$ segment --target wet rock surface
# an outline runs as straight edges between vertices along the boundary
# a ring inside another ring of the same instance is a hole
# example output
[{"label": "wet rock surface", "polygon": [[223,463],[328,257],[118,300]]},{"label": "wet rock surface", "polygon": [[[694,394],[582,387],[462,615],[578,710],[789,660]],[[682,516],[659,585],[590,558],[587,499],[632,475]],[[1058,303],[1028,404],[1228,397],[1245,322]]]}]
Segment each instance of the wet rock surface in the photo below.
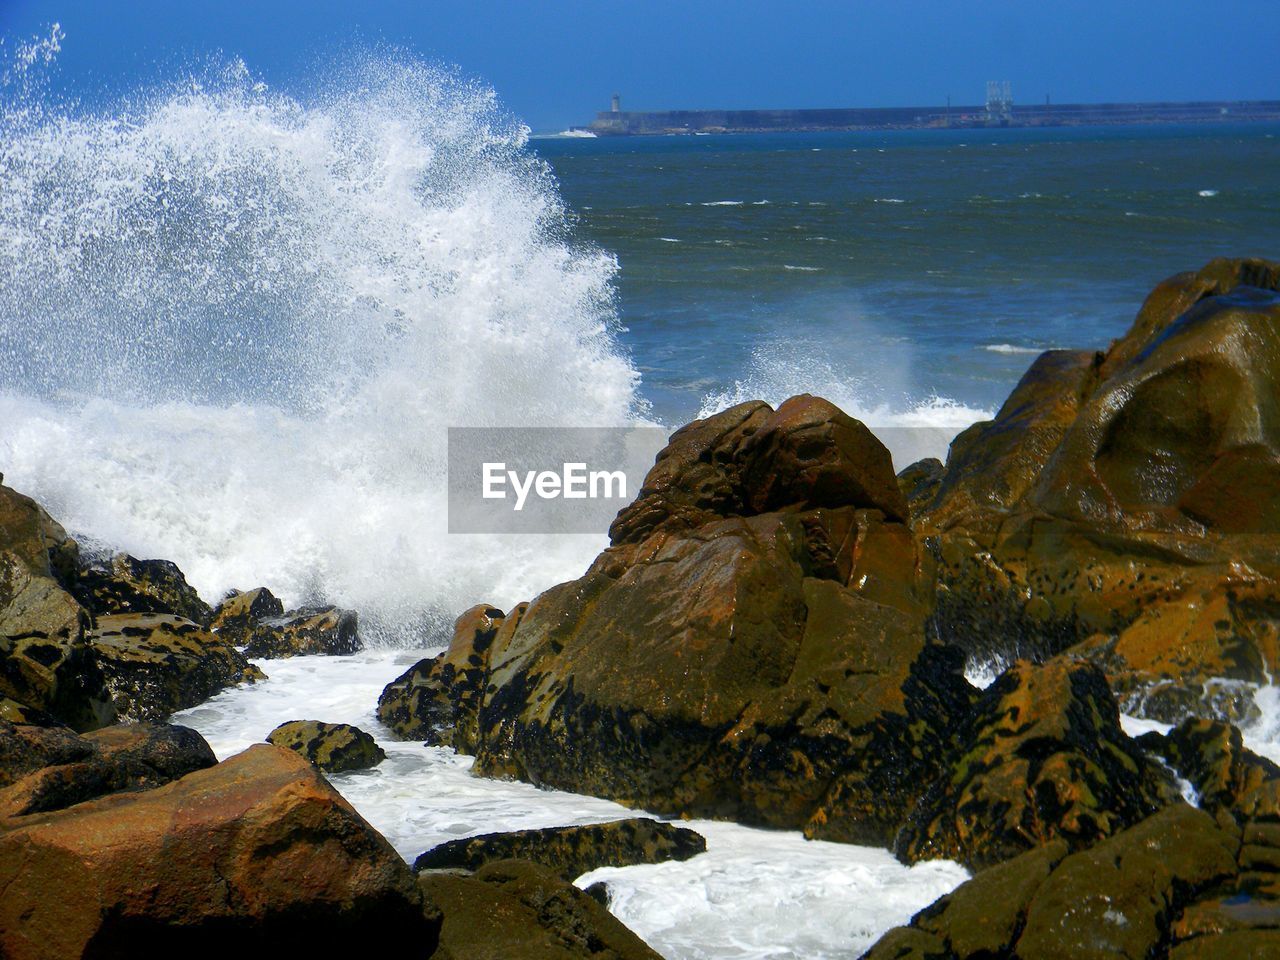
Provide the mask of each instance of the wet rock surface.
[{"label": "wet rock surface", "polygon": [[1058,658],[1040,667],[1023,660],[1006,671],[981,697],[965,727],[957,760],[923,797],[897,841],[897,854],[908,862],[931,858],[955,859],[973,869],[1001,862],[1029,849],[1062,839],[1070,850],[1083,849],[1143,819],[1179,797],[1165,772],[1120,729],[1117,706],[1101,671],[1092,664]]},{"label": "wet rock surface", "polygon": [[1280,423],[1276,401],[1280,385],[1280,268],[1264,261],[1220,261],[1164,282],[1148,299],[1129,333],[1102,353],[1047,353],[1034,364],[992,422],[971,427],[954,442],[939,492],[917,517],[916,531],[938,563],[938,601],[932,624],[940,637],[982,657],[1043,657],[1068,649],[1103,666],[1125,710],[1172,723],[1193,711],[1236,722],[1255,715],[1246,683],[1263,683],[1276,666],[1280,628],[1280,560],[1275,491],[1280,480]]},{"label": "wet rock surface", "polygon": [[0,723],[0,819],[59,809],[112,793],[154,788],[215,764],[217,760],[205,740],[195,731],[185,727],[142,724],[111,726],[79,736],[67,728],[28,726]]},{"label": "wet rock surface", "polygon": [[72,574],[78,562],[78,546],[36,501],[0,484],[0,696],[25,707],[43,712],[84,731],[115,720],[110,696],[84,635],[90,623],[89,615],[62,586],[61,579]]},{"label": "wet rock surface", "polygon": [[163,950],[194,951],[194,955],[263,950],[286,943],[323,952],[367,946],[371,931],[395,929],[429,956],[436,942],[439,918],[431,916],[406,865],[307,762],[288,751],[262,744],[217,765],[156,789],[104,798],[63,810],[14,819],[0,835],[0,953],[13,958],[138,955]]},{"label": "wet rock surface", "polygon": [[235,646],[245,646],[261,621],[282,616],[284,612],[284,604],[263,586],[249,591],[234,592],[225,598],[213,611],[210,620],[210,628],[223,640]]},{"label": "wet rock surface", "polygon": [[386,754],[370,734],[352,725],[317,721],[299,720],[282,724],[273,730],[267,739],[272,744],[292,750],[302,756],[322,770],[329,772],[338,772],[371,768],[386,759]]},{"label": "wet rock surface", "polygon": [[213,611],[188,583],[178,565],[166,560],[139,560],[127,554],[116,555],[81,564],[71,581],[70,589],[80,603],[95,616],[128,613],[152,613],[173,615],[207,626]]},{"label": "wet rock surface", "polygon": [[427,899],[438,906],[444,916],[437,956],[445,960],[547,960],[658,960],[659,956],[596,901],[540,864],[518,860],[505,860],[484,865],[473,875],[428,872],[419,875],[419,883]]},{"label": "wet rock surface", "polygon": [[863,426],[820,399],[798,396],[774,411],[762,404],[745,404],[678,431],[646,480],[638,500],[620,514],[612,529],[613,544],[579,581],[553,588],[504,618],[488,607],[464,615],[447,654],[414,667],[384,691],[379,715],[398,732],[476,753],[478,771],[612,798],[662,813],[719,816],[754,823],[804,828],[813,836],[887,844],[923,786],[936,775],[941,749],[971,698],[957,657],[925,639],[928,594],[920,586],[920,562],[887,452]]},{"label": "wet rock surface", "polygon": [[160,722],[176,711],[195,706],[229,686],[265,678],[264,674],[235,649],[198,624],[180,617],[158,614],[123,614],[100,617],[87,639],[102,672],[117,713],[124,720]]},{"label": "wet rock surface", "polygon": [[258,619],[245,645],[245,655],[255,658],[283,658],[309,654],[332,655],[347,655],[364,649],[358,635],[358,618],[354,612],[330,606],[320,607],[305,607],[277,616]]},{"label": "wet rock surface", "polygon": [[565,881],[571,881],[586,873],[603,866],[622,866],[688,859],[706,851],[706,840],[695,831],[647,818],[633,818],[606,823],[489,834],[446,842],[421,854],[414,863],[414,870],[453,869],[477,870],[487,863],[512,859],[533,861],[553,871]]}]

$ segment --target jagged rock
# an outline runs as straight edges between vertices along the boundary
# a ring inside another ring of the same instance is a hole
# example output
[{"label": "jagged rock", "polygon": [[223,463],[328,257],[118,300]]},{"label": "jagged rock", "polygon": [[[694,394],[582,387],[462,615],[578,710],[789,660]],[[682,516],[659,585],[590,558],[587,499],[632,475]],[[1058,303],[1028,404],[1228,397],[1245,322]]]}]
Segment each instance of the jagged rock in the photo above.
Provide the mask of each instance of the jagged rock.
[{"label": "jagged rock", "polygon": [[646,477],[636,501],[621,511],[609,530],[613,545],[640,543],[659,531],[675,532],[689,530],[726,517],[752,516],[783,508],[800,511],[837,505],[878,509],[892,520],[905,520],[907,509],[893,473],[889,452],[865,426],[822,399],[803,394],[787,401],[775,411],[760,401],[744,403],[705,419],[694,421],[674,433]]},{"label": "jagged rock", "polygon": [[897,478],[899,487],[911,515],[914,516],[923,511],[935,498],[946,473],[943,463],[936,458],[926,458],[909,465],[898,473]]},{"label": "jagged rock", "polygon": [[68,729],[26,727],[0,723],[0,819],[59,809],[115,792],[153,788],[217,763],[210,747],[196,731],[184,727],[135,724],[103,728],[80,737]]},{"label": "jagged rock", "polygon": [[89,634],[88,641],[104,674],[117,712],[127,720],[160,722],[175,711],[195,706],[226,687],[266,677],[258,668],[248,663],[238,651],[192,621],[169,615],[147,614],[124,614],[97,618],[97,628]]},{"label": "jagged rock", "polygon": [[[421,739],[433,745],[445,745],[466,753],[474,753],[479,743],[478,711],[487,683],[489,652],[499,631],[509,619],[500,609],[487,604],[479,604],[464,612],[456,621],[452,640],[447,651],[434,659],[421,661],[383,690],[379,698],[378,719],[403,739]],[[509,628],[514,630],[528,605],[522,604],[512,611]]]},{"label": "jagged rock", "polygon": [[1069,648],[1103,665],[1126,711],[1175,723],[1190,710],[1228,719],[1248,719],[1254,710],[1247,686],[1222,680],[1261,683],[1275,668],[1280,635],[1280,406],[1280,267],[1261,261],[1215,261],[1198,273],[1171,278],[1149,297],[1131,331],[1103,354],[1049,352],[1034,364],[992,422],[973,426],[953,443],[945,477],[934,500],[917,516],[915,530],[937,562],[939,589],[932,629],[980,658],[993,655],[1044,658]]},{"label": "jagged rock", "polygon": [[1169,779],[1120,728],[1117,706],[1101,671],[1091,664],[1057,658],[1040,667],[1022,660],[1005,672],[983,693],[962,733],[960,755],[922,799],[897,840],[897,853],[908,862],[931,858],[955,859],[974,870],[997,863],[1031,848],[1060,839],[1071,849],[1082,849],[1137,822],[1179,797]]},{"label": "jagged rock", "polygon": [[984,871],[914,917],[909,927],[892,930],[863,956],[868,960],[927,958],[965,960],[994,957],[1129,958],[1139,960],[1163,954],[1178,916],[1199,898],[1235,881],[1240,837],[1219,827],[1208,814],[1179,802],[1086,850],[1068,855],[1065,841],[1055,841]]},{"label": "jagged rock", "polygon": [[24,707],[46,712],[80,730],[91,729],[116,719],[101,674],[84,639],[90,616],[59,583],[59,578],[72,575],[78,559],[78,546],[35,501],[0,485],[0,695]]},{"label": "jagged rock", "polygon": [[267,739],[271,744],[293,750],[327,773],[372,768],[386,759],[386,754],[371,735],[350,724],[300,720],[282,724],[273,730]]},{"label": "jagged rock", "polygon": [[659,956],[595,900],[538,864],[514,859],[488,864],[471,876],[442,873],[423,873],[418,880],[427,898],[440,907],[444,917],[438,956],[469,960],[659,960]]},{"label": "jagged rock", "polygon": [[68,728],[60,726],[51,727],[20,725],[8,722],[0,722],[0,787],[7,787],[33,772],[48,766],[75,763],[90,758],[96,751],[87,740]]},{"label": "jagged rock", "polygon": [[599,824],[493,833],[446,842],[420,855],[412,866],[415,871],[452,868],[475,871],[487,863],[512,859],[533,861],[553,871],[563,880],[571,881],[592,870],[606,866],[624,866],[686,860],[707,850],[705,839],[695,831],[647,818],[633,818]]},{"label": "jagged rock", "polygon": [[1267,817],[1280,819],[1280,766],[1244,748],[1241,733],[1237,728],[1223,722],[1192,717],[1185,720],[1166,735],[1150,733],[1140,738],[1140,744],[1163,757],[1197,792],[1200,807],[1211,812],[1229,811],[1241,820]]},{"label": "jagged rock", "polygon": [[865,956],[869,959],[908,958],[999,957],[1008,955],[1022,928],[1028,903],[1049,874],[1068,854],[1067,843],[1056,840],[985,870],[917,914],[908,926],[889,931]]},{"label": "jagged rock", "polygon": [[231,593],[214,609],[209,626],[224,641],[236,646],[242,646],[248,643],[254,631],[262,621],[283,616],[284,610],[282,602],[263,586],[249,591]]},{"label": "jagged rock", "polygon": [[486,607],[463,617],[448,654],[416,666],[384,691],[379,715],[403,735],[420,736],[477,754],[476,771],[599,795],[662,813],[714,816],[795,828],[829,839],[888,843],[923,788],[937,774],[941,756],[971,695],[957,655],[925,639],[924,622],[930,599],[900,493],[887,452],[864,427],[824,401],[799,396],[774,411],[762,404],[745,404],[677,431],[646,479],[639,499],[620,513],[612,528],[613,543],[579,581],[555,587],[503,619]]},{"label": "jagged rock", "polygon": [[208,626],[212,610],[188,583],[178,565],[166,560],[140,560],[121,552],[113,556],[81,565],[70,587],[79,602],[95,616],[128,613],[153,613],[174,615]]},{"label": "jagged rock", "polygon": [[426,909],[411,872],[394,851],[309,764],[291,752],[264,744],[160,788],[98,799],[63,810],[10,820],[0,840],[0,954],[16,960],[81,956],[262,955],[282,944],[324,956],[367,948],[371,937],[390,930],[427,957],[436,945],[440,918]]},{"label": "jagged rock", "polygon": [[255,658],[281,658],[310,654],[333,655],[348,655],[364,648],[358,636],[358,620],[355,612],[333,607],[303,607],[280,616],[260,620],[245,646],[245,655]]}]

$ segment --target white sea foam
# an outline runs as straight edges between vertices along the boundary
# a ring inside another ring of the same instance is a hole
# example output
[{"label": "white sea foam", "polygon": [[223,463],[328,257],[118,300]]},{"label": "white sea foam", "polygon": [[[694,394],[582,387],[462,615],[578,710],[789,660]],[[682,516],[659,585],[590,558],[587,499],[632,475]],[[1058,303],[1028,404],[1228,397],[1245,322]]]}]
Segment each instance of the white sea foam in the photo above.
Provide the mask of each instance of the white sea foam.
[{"label": "white sea foam", "polygon": [[616,345],[612,257],[575,242],[548,168],[524,148],[528,130],[500,110],[490,89],[413,61],[368,58],[342,67],[307,104],[269,92],[236,62],[182,88],[155,92],[111,114],[80,116],[9,82],[0,125],[0,313],[7,341],[0,359],[0,457],[7,483],[42,500],[64,523],[138,555],[174,559],[206,597],[264,582],[290,602],[323,597],[404,632],[432,612],[445,616],[486,597],[504,606],[582,571],[604,537],[446,537],[445,434],[450,425],[620,425],[641,415],[636,373]]},{"label": "white sea foam", "polygon": [[561,132],[557,136],[564,138],[593,139],[597,138],[597,134],[592,131],[578,128],[576,129],[571,128]]},{"label": "white sea foam", "polygon": [[1215,189],[1203,189],[1198,192],[1198,196],[1202,198],[1211,198],[1218,195],[1219,191]]},{"label": "white sea foam", "polygon": [[[599,870],[580,879],[579,884],[607,880],[614,912],[670,960],[745,960],[749,958],[828,960],[857,955],[875,939],[966,879],[965,870],[945,860],[905,867],[883,850],[805,840],[799,833],[756,830],[731,824],[694,821],[685,824],[707,836],[708,852],[683,863]],[[389,740],[373,714],[380,688],[411,665],[423,651],[374,650],[343,658],[317,656],[259,662],[271,679],[225,692],[197,708],[178,714],[174,720],[200,730],[221,759],[265,738],[277,724],[297,718],[353,723],[375,734],[389,758],[373,770],[330,775],[333,785],[408,859],[446,840],[488,832],[598,822],[636,814],[606,800],[471,776],[472,760],[445,749]]]},{"label": "white sea foam", "polygon": [[945,458],[949,444],[956,434],[976,421],[990,418],[991,413],[940,396],[910,397],[907,383],[893,381],[910,360],[907,344],[895,343],[885,348],[893,361],[868,350],[871,375],[864,378],[845,370],[838,371],[818,354],[818,347],[782,342],[756,348],[745,376],[734,381],[732,387],[705,395],[698,416],[705,417],[747,400],[764,400],[775,407],[791,396],[808,393],[825,398],[872,429],[891,452],[897,470],[923,457]]},{"label": "white sea foam", "polygon": [[901,204],[905,203],[905,200],[898,198],[876,198],[872,201],[876,203],[893,204]]},{"label": "white sea foam", "polygon": [[1046,347],[1024,346],[1005,343],[998,343],[985,345],[983,349],[990,352],[1001,354],[1015,355],[1028,354],[1039,354],[1050,348]]},{"label": "white sea foam", "polygon": [[703,202],[699,205],[706,207],[734,207],[744,205],[744,201],[738,200],[721,200],[717,201]]}]

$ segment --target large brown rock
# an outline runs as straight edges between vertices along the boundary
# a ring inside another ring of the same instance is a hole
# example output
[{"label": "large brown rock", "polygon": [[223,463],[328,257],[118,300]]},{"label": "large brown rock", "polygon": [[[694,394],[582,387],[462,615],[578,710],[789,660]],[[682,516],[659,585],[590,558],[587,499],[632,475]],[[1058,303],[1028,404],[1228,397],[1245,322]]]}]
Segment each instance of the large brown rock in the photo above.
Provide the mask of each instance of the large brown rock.
[{"label": "large brown rock", "polygon": [[436,945],[439,920],[428,915],[409,869],[390,847],[306,761],[285,750],[262,744],[213,767],[151,791],[118,795],[11,821],[0,837],[0,953],[12,960],[38,960],[82,956],[259,955],[282,944],[326,956],[361,949],[390,931],[428,957]]},{"label": "large brown rock", "polygon": [[0,723],[0,819],[59,809],[109,794],[156,787],[217,763],[211,748],[197,732],[185,727],[135,724],[106,727],[79,737],[66,728],[43,728]]},{"label": "large brown rock", "polygon": [[444,913],[438,956],[452,960],[659,960],[659,956],[601,905],[545,867],[528,861],[506,860],[485,865],[472,876],[446,873],[424,873],[418,879],[425,896]]},{"label": "large brown rock", "polygon": [[161,722],[173,712],[195,706],[229,686],[265,678],[264,674],[232,647],[196,623],[175,616],[155,614],[124,614],[100,617],[88,640],[103,673],[116,710],[122,719]]},{"label": "large brown rock", "polygon": [[1190,711],[1236,720],[1253,716],[1247,686],[1222,680],[1261,683],[1280,663],[1280,436],[1280,267],[1260,261],[1215,261],[1198,273],[1172,278],[1151,295],[1129,334],[1098,355],[1050,353],[1038,360],[992,422],[975,426],[955,440],[939,493],[917,516],[916,531],[937,562],[939,588],[933,629],[977,658],[1027,656],[1043,658],[1068,648],[1103,665],[1126,710],[1175,723]]},{"label": "large brown rock", "polygon": [[102,675],[84,638],[90,617],[59,581],[73,575],[78,559],[78,547],[61,526],[33,500],[0,485],[0,697],[52,715],[81,731],[112,722],[115,717]]},{"label": "large brown rock", "polygon": [[706,851],[706,840],[695,831],[647,818],[632,818],[599,824],[526,830],[489,834],[448,841],[421,854],[414,863],[414,871],[447,868],[477,870],[486,863],[513,859],[534,861],[550,869],[567,882],[600,867],[658,863],[672,860],[683,861]]},{"label": "large brown rock", "polygon": [[974,870],[1003,861],[1034,847],[1061,840],[1072,850],[1084,849],[1180,799],[1169,778],[1120,728],[1117,706],[1100,669],[1090,664],[1057,658],[1040,667],[1023,660],[1009,669],[984,692],[966,725],[958,758],[921,800],[897,842],[898,854],[909,862],[930,858],[956,859]]},{"label": "large brown rock", "polygon": [[773,410],[762,404],[745,404],[677,431],[646,479],[639,499],[617,517],[610,546],[580,580],[555,587],[504,619],[485,608],[464,615],[447,654],[417,666],[384,691],[379,714],[404,736],[419,736],[476,753],[476,771],[605,796],[662,813],[716,816],[805,830],[825,838],[887,843],[925,784],[938,772],[940,755],[971,695],[954,655],[925,639],[924,624],[930,598],[888,453],[866,429],[824,401],[800,396]]}]

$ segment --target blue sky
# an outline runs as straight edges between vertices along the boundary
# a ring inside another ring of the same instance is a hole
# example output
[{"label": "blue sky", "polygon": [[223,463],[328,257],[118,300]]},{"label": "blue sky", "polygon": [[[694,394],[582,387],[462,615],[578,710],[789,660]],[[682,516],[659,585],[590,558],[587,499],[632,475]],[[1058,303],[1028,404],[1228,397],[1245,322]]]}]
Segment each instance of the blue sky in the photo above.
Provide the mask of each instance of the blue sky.
[{"label": "blue sky", "polygon": [[276,88],[302,93],[307,79],[352,43],[392,43],[426,59],[455,64],[494,85],[506,105],[540,131],[587,121],[618,90],[626,109],[863,106],[979,102],[987,79],[1011,79],[1018,101],[1082,101],[1172,99],[1280,99],[1280,21],[1274,0],[1224,0],[1220,2],[1097,0],[950,2],[935,0],[817,2],[546,0],[537,3],[445,0],[39,0],[0,0],[0,33],[25,37],[58,20],[66,32],[58,83],[88,102],[175,72],[215,51],[242,57],[256,74]]}]

